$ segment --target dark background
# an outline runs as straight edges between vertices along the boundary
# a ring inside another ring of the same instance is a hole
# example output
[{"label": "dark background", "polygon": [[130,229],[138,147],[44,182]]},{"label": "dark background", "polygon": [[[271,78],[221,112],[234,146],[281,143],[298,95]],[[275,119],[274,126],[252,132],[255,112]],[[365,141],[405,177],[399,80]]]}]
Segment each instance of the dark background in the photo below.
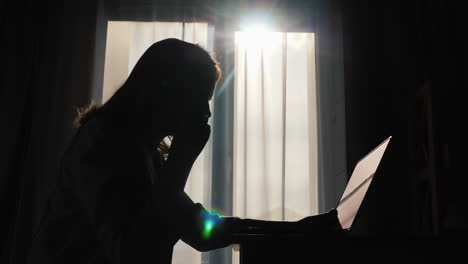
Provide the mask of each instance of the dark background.
[{"label": "dark background", "polygon": [[[353,235],[373,237],[463,237],[467,235],[467,216],[465,191],[468,177],[462,168],[464,139],[461,135],[465,109],[464,94],[466,87],[466,9],[461,1],[426,0],[388,1],[357,0],[353,1],[332,1],[341,14],[343,38],[346,104],[346,141],[348,171],[352,171],[355,163],[387,135],[393,136],[376,178],[360,211],[360,217],[353,231]],[[131,5],[131,1],[61,1],[5,0],[0,3],[0,41],[3,66],[1,71],[0,138],[1,153],[0,166],[0,241],[2,249],[2,263],[20,263],[25,252],[43,206],[43,199],[51,189],[55,178],[60,155],[72,132],[71,123],[76,107],[87,103],[95,97],[102,71],[95,62],[101,60],[103,45],[97,41],[106,32],[97,26],[102,13],[113,8],[118,10],[120,4]],[[184,7],[191,5],[216,21],[217,7],[225,1],[152,1],[163,7]],[[276,4],[302,6],[311,1],[231,1],[268,7]]]},{"label": "dark background", "polygon": [[352,166],[378,139],[388,134],[394,136],[381,165],[380,177],[375,178],[375,184],[365,202],[362,214],[366,215],[367,222],[361,221],[359,228],[364,233],[390,236],[411,235],[436,235],[441,236],[466,233],[467,219],[464,191],[467,182],[466,174],[461,171],[462,153],[461,128],[464,121],[463,90],[467,88],[465,76],[466,40],[466,26],[465,9],[459,1],[432,1],[343,1],[343,21],[346,99],[348,166]]}]

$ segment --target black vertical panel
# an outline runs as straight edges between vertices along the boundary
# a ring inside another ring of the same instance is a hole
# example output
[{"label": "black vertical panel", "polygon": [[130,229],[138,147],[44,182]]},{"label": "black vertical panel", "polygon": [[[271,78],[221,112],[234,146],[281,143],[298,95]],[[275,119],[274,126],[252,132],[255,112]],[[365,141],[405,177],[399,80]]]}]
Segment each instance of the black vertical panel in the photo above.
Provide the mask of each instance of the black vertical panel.
[{"label": "black vertical panel", "polygon": [[318,178],[318,205],[320,213],[328,211],[337,206],[340,197],[343,192],[347,182],[346,155],[346,130],[345,95],[343,79],[342,34],[340,11],[336,1],[319,1],[321,4],[311,11],[313,18],[313,26],[315,34],[316,60],[316,94],[317,102]]},{"label": "black vertical panel", "polygon": [[99,103],[102,101],[103,85],[104,75],[105,53],[107,34],[108,19],[109,5],[108,1],[104,0],[99,0],[97,4],[96,26],[95,29],[95,38],[93,72],[92,70],[93,76],[91,90],[91,97],[94,102]]},{"label": "black vertical panel", "polygon": [[[224,7],[218,7],[220,14],[219,20],[215,25],[215,42],[214,46],[216,57],[222,68],[224,77],[218,86],[214,96],[213,133],[212,187],[212,208],[218,209],[226,215],[232,215],[233,211],[233,114],[234,92],[234,81],[233,77],[234,65],[234,32],[230,29],[229,22],[223,14],[227,14],[229,10]],[[210,251],[210,263],[231,263],[232,259],[232,254],[231,247]]]}]

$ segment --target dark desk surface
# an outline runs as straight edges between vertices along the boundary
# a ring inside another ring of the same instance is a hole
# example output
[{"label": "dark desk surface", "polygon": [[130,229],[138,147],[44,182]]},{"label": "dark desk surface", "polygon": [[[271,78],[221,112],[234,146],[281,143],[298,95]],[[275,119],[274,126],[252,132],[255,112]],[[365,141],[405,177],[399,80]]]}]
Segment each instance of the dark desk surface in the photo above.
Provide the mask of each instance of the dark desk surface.
[{"label": "dark desk surface", "polygon": [[377,237],[359,237],[353,236],[346,232],[331,236],[314,237],[298,234],[264,235],[260,234],[250,235],[243,235],[238,237],[240,246],[240,264],[265,263],[271,264],[282,263],[316,263],[325,260],[329,263],[347,263],[350,261],[360,261],[364,259],[374,259],[385,260],[390,259],[397,260],[406,259],[410,256],[417,260],[422,258],[426,259],[436,255],[453,256],[457,255],[462,257],[465,250],[460,250],[464,245],[457,240],[450,238],[438,239],[426,237],[405,237],[389,236],[385,237],[381,236]]}]

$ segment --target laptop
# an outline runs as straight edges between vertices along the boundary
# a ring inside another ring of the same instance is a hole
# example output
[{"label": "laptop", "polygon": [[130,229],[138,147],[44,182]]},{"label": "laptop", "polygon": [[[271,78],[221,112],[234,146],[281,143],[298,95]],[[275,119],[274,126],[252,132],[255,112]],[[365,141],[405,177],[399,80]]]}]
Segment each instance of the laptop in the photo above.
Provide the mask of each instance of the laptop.
[{"label": "laptop", "polygon": [[338,218],[343,229],[350,230],[351,227],[363,200],[376,171],[391,138],[390,136],[360,160],[357,162],[350,179],[342,196],[336,208],[338,213]]}]

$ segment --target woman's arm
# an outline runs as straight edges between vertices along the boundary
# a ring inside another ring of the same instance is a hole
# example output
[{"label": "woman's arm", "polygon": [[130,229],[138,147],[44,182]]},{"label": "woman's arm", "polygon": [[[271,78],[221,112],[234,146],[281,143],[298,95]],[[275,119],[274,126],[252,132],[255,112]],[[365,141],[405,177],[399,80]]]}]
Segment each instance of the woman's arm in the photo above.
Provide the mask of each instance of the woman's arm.
[{"label": "woman's arm", "polygon": [[205,209],[200,203],[195,203],[194,208],[193,215],[187,220],[182,230],[181,239],[193,248],[199,251],[204,252],[228,246],[234,243],[234,234],[237,233],[241,219],[236,217],[224,217],[214,213],[212,213]]},{"label": "woman's arm", "polygon": [[[236,242],[238,235],[257,233],[308,233],[319,234],[341,230],[335,209],[325,214],[307,217],[299,221],[292,222],[282,221],[271,221],[251,219],[243,219],[236,217],[225,217],[210,213],[200,203],[194,204],[193,202],[183,190],[191,168],[194,162],[204,146],[209,137],[209,126],[192,130],[188,130],[176,137],[171,148],[168,160],[163,169],[162,182],[161,187],[172,186],[159,193],[172,198],[179,213],[173,213],[181,218],[181,239],[194,248],[200,251],[206,251],[224,247]],[[172,197],[171,194],[177,194]]]},{"label": "woman's arm", "polygon": [[192,167],[197,158],[204,148],[210,136],[211,130],[209,124],[203,124],[194,125],[180,129],[174,137],[171,144],[167,161],[163,164],[161,182],[160,187],[167,188],[172,191],[183,192]]},{"label": "woman's arm", "polygon": [[194,248],[199,251],[207,251],[228,246],[235,243],[239,243],[243,235],[256,234],[289,234],[293,233],[300,234],[306,234],[316,236],[328,235],[333,234],[342,230],[337,217],[337,210],[332,210],[327,213],[306,217],[298,221],[272,221],[252,219],[243,219],[236,217],[224,217],[207,211],[200,203],[195,204],[196,209],[193,216],[185,223],[181,239]]}]

